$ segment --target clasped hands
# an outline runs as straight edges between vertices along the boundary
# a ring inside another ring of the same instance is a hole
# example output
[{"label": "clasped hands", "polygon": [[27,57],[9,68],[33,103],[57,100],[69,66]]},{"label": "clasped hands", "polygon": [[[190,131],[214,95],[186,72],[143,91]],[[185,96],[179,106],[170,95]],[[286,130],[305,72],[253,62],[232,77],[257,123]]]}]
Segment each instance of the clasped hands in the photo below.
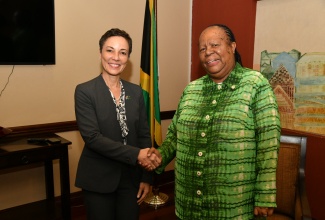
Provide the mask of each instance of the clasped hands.
[{"label": "clasped hands", "polygon": [[162,161],[162,157],[158,150],[156,148],[152,147],[150,148],[141,149],[138,156],[138,162],[142,167],[148,171],[151,171],[155,169],[160,166]]}]

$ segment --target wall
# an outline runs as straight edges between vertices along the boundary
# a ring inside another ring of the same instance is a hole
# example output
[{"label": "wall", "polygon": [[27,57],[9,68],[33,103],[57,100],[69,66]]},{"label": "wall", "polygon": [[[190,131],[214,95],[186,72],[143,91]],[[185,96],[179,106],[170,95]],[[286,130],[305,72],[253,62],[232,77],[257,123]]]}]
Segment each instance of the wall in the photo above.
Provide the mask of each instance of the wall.
[{"label": "wall", "polygon": [[261,51],[266,50],[270,52],[287,52],[293,49],[300,51],[302,55],[308,52],[324,52],[325,50],[324,38],[325,34],[325,0],[262,0],[257,2],[255,37],[254,54],[254,69],[259,69]]},{"label": "wall", "polygon": [[[260,55],[261,51],[266,50],[269,52],[287,52],[295,49],[299,51],[303,54],[309,52],[325,52],[324,36],[325,36],[325,0],[263,0],[257,2],[256,24],[255,33],[254,60],[254,69],[259,70],[260,60]],[[325,191],[322,186],[325,181],[325,176],[323,171],[325,154],[324,137],[309,135],[307,142],[306,179],[308,197],[310,201],[312,215],[316,219],[325,219],[325,214],[323,210]],[[294,132],[288,132],[291,134],[298,134]]]},{"label": "wall", "polygon": [[[81,0],[55,0],[56,34],[56,48],[57,64],[52,66],[15,66],[9,82],[0,99],[0,125],[4,127],[10,127],[58,122],[75,120],[73,93],[76,85],[97,76],[100,72],[98,41],[101,35],[107,30],[114,27],[118,27],[127,31],[133,39],[133,50],[130,61],[122,77],[135,83],[139,84],[139,72],[145,0],[138,1],[130,0],[95,0],[91,1]],[[158,0],[158,51],[160,75],[160,91],[161,111],[174,110],[177,106],[178,100],[184,88],[189,81],[190,61],[191,1]],[[0,171],[0,209],[6,208],[45,198],[43,167],[34,167],[26,170],[16,170],[15,174],[10,170]],[[83,145],[82,141],[78,132],[67,132],[58,134],[73,142],[69,149],[71,192],[79,191],[74,185],[76,167]],[[4,88],[13,66],[0,66],[0,91]],[[60,194],[58,163],[55,163],[55,196]],[[164,135],[169,121],[162,123]]]}]

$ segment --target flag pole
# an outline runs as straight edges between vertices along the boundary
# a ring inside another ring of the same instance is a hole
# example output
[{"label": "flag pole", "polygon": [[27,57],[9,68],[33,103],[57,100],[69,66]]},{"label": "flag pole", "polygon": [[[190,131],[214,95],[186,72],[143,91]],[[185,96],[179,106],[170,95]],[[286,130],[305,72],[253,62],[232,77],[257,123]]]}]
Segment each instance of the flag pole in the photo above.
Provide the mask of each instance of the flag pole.
[{"label": "flag pole", "polygon": [[[152,146],[158,148],[161,144],[161,132],[160,109],[159,98],[158,81],[159,77],[158,75],[157,32],[157,0],[146,0],[146,5],[144,22],[143,39],[142,45],[141,66],[140,79],[144,94],[146,106],[148,111],[148,118],[152,142]],[[163,193],[159,192],[159,187],[157,183],[157,175],[154,171],[153,184],[152,189],[145,199],[144,202],[156,209],[160,206],[164,205],[168,200],[168,195]]]}]

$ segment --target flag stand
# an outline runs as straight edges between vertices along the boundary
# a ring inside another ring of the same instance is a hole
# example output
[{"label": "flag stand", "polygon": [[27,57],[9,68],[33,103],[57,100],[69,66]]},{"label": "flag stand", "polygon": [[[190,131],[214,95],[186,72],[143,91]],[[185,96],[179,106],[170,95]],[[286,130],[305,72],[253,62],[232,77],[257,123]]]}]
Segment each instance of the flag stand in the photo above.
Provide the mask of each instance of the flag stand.
[{"label": "flag stand", "polygon": [[159,187],[157,186],[153,186],[152,190],[153,191],[149,193],[144,201],[146,203],[151,206],[152,206],[156,209],[160,206],[161,206],[165,205],[169,198],[167,194],[161,193],[159,191]]}]

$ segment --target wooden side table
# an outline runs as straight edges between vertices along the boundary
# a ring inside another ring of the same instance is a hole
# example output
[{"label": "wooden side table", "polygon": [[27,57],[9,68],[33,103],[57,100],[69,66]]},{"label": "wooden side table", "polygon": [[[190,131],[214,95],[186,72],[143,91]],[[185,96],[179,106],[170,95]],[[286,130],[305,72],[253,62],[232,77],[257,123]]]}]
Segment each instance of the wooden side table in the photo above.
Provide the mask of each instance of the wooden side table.
[{"label": "wooden side table", "polygon": [[[56,216],[54,197],[53,160],[59,159],[61,195],[61,216],[63,220],[71,220],[70,199],[70,192],[69,169],[68,146],[71,142],[61,137],[54,134],[48,134],[41,137],[36,137],[45,139],[52,138],[57,138],[61,140],[61,143],[49,144],[48,142],[44,143],[28,143],[28,139],[33,137],[23,137],[7,139],[0,139],[0,169],[5,169],[15,167],[23,167],[30,164],[43,163],[45,172],[46,199],[44,202],[49,210],[45,211],[45,215],[50,215],[45,217],[40,214],[45,210],[34,210],[33,212],[38,219],[62,219]],[[28,216],[24,216],[24,212],[20,213],[20,210],[28,210],[28,205],[32,204],[27,204],[21,206],[15,207],[0,211],[0,219],[4,220],[8,219],[12,220],[17,219],[29,219]],[[52,207],[50,211],[48,204],[52,204]],[[21,214],[21,218],[17,217]],[[16,218],[12,216],[17,216]]]}]

